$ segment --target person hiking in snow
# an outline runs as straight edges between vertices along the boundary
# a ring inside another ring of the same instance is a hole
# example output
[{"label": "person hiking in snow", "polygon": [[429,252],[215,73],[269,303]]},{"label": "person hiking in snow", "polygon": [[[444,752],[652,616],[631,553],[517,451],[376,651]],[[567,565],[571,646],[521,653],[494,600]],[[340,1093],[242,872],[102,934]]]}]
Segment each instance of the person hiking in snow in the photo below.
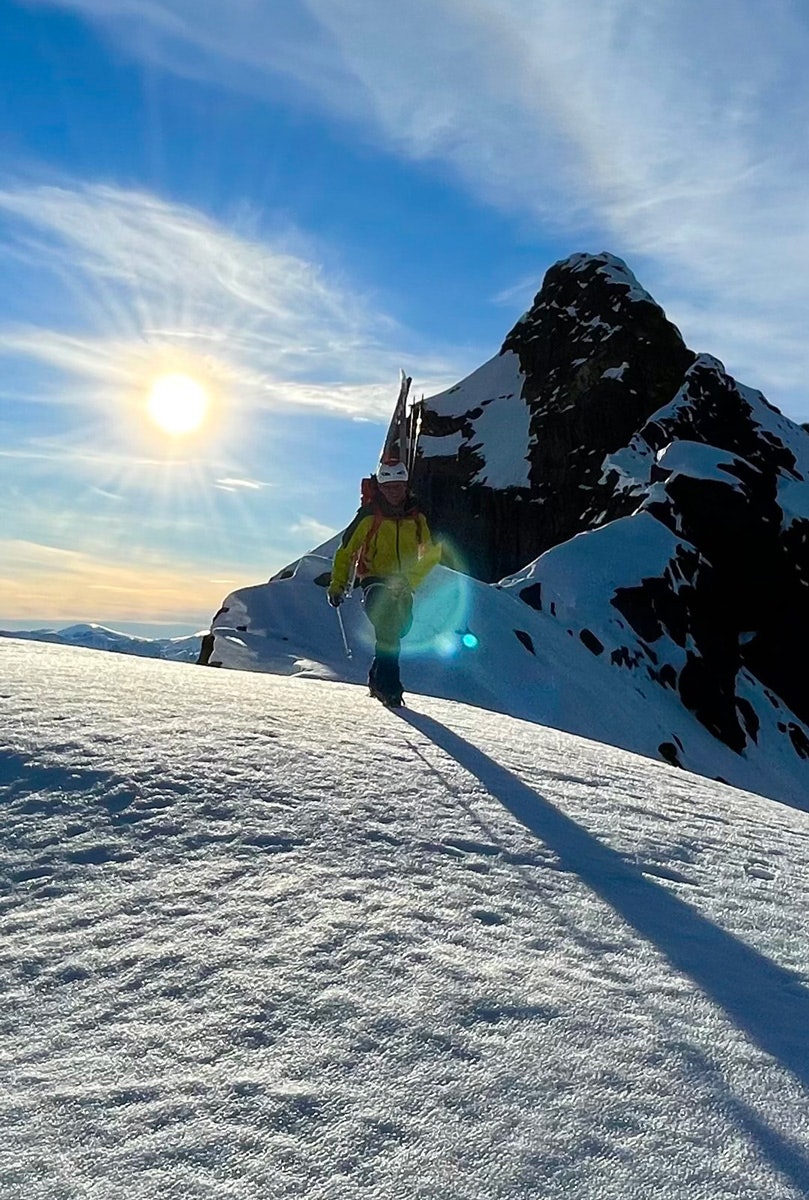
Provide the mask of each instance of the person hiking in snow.
[{"label": "person hiking in snow", "polygon": [[364,609],[375,630],[375,652],[368,679],[370,693],[388,706],[402,706],[402,688],[399,667],[400,646],[412,623],[413,593],[440,558],[440,547],[433,542],[427,523],[408,487],[408,470],[402,462],[382,462],[371,482],[370,501],[362,505],[342,536],[341,544],[334,557],[328,601],[335,608],[344,600],[355,565],[357,579],[362,589]]}]

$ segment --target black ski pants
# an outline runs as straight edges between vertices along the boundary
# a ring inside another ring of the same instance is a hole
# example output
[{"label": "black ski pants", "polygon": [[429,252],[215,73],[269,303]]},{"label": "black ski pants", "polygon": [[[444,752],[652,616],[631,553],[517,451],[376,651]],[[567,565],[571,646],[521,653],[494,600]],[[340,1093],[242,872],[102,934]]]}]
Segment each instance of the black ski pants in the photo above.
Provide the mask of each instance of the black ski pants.
[{"label": "black ski pants", "polygon": [[401,640],[411,628],[412,622],[413,596],[409,588],[398,588],[381,579],[372,579],[363,585],[363,602],[366,613],[375,630],[375,655],[370,669],[368,682],[370,687],[386,696],[401,696],[402,688],[399,667]]}]

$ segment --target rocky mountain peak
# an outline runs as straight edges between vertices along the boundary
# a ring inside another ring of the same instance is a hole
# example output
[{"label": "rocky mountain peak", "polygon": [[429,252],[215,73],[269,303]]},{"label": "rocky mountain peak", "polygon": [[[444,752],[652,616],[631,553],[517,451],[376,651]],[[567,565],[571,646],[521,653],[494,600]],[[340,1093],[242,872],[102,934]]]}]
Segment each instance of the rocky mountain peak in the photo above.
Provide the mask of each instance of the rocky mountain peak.
[{"label": "rocky mountain peak", "polygon": [[[501,352],[515,351],[526,379],[525,398],[541,411],[564,407],[572,402],[584,401],[588,407],[617,400],[616,382],[628,384],[620,391],[650,394],[663,398],[666,385],[656,370],[649,370],[648,347],[662,349],[680,375],[694,356],[685,346],[680,333],[622,260],[606,252],[597,255],[577,253],[550,267],[531,308],[518,321],[505,340]],[[633,382],[625,378],[627,372],[639,376]]]},{"label": "rocky mountain peak", "polygon": [[[460,542],[460,550],[473,573],[490,582],[516,570],[528,560],[599,522],[622,514],[623,509],[600,485],[604,457],[624,447],[644,421],[674,397],[696,355],[686,347],[680,334],[621,259],[606,253],[573,255],[550,267],[533,305],[509,333],[498,356],[458,386],[425,402],[416,480],[438,526]],[[492,482],[489,459],[496,458],[500,483]],[[502,470],[505,454],[511,454],[511,471]]]}]

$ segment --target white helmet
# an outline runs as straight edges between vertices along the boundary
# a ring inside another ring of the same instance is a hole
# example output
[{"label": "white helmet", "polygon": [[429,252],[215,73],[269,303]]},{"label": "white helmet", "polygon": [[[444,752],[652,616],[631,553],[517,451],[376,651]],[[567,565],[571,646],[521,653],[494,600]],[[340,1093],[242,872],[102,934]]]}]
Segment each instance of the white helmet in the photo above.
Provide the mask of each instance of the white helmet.
[{"label": "white helmet", "polygon": [[378,484],[382,485],[390,483],[407,483],[409,478],[407,469],[404,463],[398,462],[382,462],[377,471],[377,480]]}]

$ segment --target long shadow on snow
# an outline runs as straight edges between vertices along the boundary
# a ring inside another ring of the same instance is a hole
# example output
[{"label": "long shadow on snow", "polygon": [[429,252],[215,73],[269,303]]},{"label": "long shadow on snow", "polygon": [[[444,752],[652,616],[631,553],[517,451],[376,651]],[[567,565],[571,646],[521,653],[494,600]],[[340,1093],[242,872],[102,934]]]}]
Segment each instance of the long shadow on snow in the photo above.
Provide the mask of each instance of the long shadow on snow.
[{"label": "long shadow on snow", "polygon": [[495,761],[437,721],[423,714],[401,709],[400,716],[473,774],[516,818],[556,853],[566,869],[574,872],[645,938],[654,944],[677,970],[690,977],[759,1048],[774,1058],[809,1090],[809,994],[797,981],[796,976],[725,931],[678,898],[631,868],[626,861]]},{"label": "long shadow on snow", "polygon": [[779,1132],[766,1123],[753,1108],[735,1093],[725,1078],[720,1066],[700,1051],[688,1046],[684,1053],[687,1064],[703,1084],[708,1086],[721,1110],[734,1121],[737,1128],[746,1135],[784,1176],[791,1179],[803,1196],[809,1195],[809,1161],[803,1149],[795,1145]]},{"label": "long shadow on snow", "polygon": [[25,801],[25,811],[44,815],[73,802],[80,796],[107,809],[111,817],[123,824],[127,822],[129,816],[123,811],[131,807],[137,797],[133,787],[112,770],[78,764],[74,766],[58,765],[37,762],[32,756],[0,749],[0,804],[21,800]]}]

